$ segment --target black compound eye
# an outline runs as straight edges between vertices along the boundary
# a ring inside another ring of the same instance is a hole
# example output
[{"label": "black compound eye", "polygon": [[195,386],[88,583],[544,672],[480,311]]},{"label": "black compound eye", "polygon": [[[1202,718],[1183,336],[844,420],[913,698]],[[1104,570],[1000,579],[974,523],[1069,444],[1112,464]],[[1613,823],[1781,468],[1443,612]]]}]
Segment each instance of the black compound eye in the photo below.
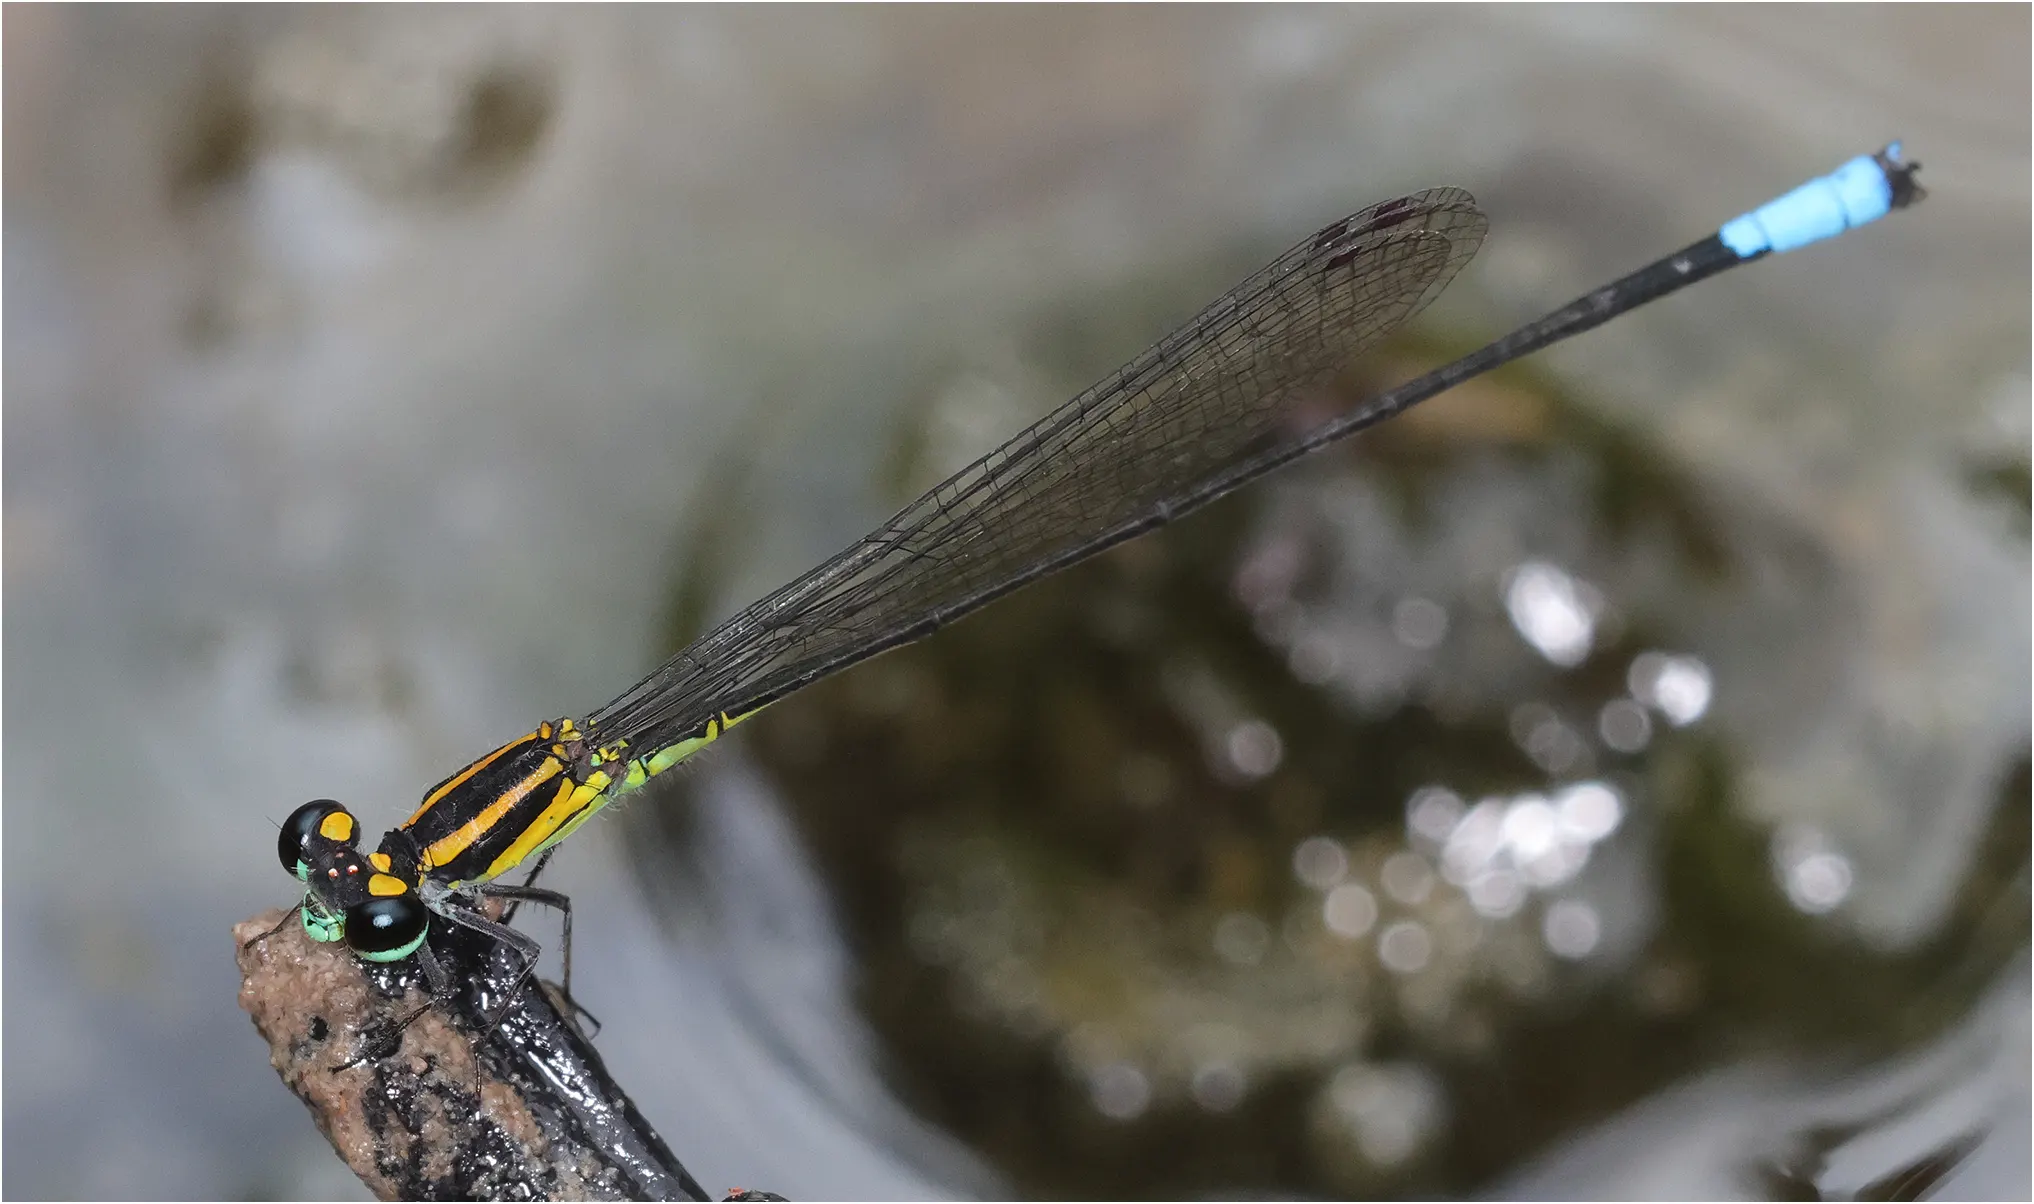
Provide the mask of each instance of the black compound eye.
[{"label": "black compound eye", "polygon": [[347,909],[345,923],[345,941],[358,956],[371,961],[386,962],[399,960],[412,954],[424,940],[428,925],[428,910],[413,893],[406,892],[402,895],[373,898]]},{"label": "black compound eye", "polygon": [[318,799],[298,807],[283,824],[278,837],[279,860],[285,869],[300,878],[304,877],[307,856],[314,840],[320,838],[350,845],[357,837],[357,824],[338,802],[328,799]]}]

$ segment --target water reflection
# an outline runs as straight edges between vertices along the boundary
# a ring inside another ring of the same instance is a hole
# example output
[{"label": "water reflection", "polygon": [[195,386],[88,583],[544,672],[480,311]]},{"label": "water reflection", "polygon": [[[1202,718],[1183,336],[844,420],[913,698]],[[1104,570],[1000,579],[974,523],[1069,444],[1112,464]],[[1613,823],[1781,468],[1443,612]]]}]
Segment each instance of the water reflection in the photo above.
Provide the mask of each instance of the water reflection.
[{"label": "water reflection", "polygon": [[1852,866],[1824,832],[1801,823],[1787,823],[1776,831],[1773,838],[1773,859],[1776,872],[1790,901],[1803,912],[1811,914],[1825,913],[1839,906],[1849,894],[1852,881]]},{"label": "water reflection", "polygon": [[1601,937],[1601,921],[1594,907],[1586,901],[1571,899],[1555,901],[1546,911],[1542,926],[1543,936],[1549,950],[1559,956],[1572,960],[1584,958],[1595,950]]},{"label": "water reflection", "polygon": [[1292,860],[1294,873],[1298,880],[1316,890],[1329,891],[1344,879],[1348,871],[1348,856],[1342,845],[1330,836],[1312,836],[1295,847]]},{"label": "water reflection", "polygon": [[1151,1100],[1151,1087],[1148,1079],[1138,1067],[1128,1062],[1117,1062],[1101,1068],[1091,1076],[1089,1086],[1095,1110],[1105,1116],[1118,1121],[1131,1120],[1143,1114]]},{"label": "water reflection", "polygon": [[1700,659],[1690,656],[1676,656],[1650,650],[1634,658],[1627,678],[1633,697],[1657,709],[1674,726],[1686,726],[1700,719],[1708,709],[1713,688],[1710,671]]},{"label": "water reflection", "polygon": [[1404,1163],[1435,1135],[1445,1119],[1443,1090],[1432,1074],[1417,1063],[1350,1064],[1335,1071],[1323,1093],[1322,1126],[1332,1131],[1331,1144],[1351,1142],[1371,1168],[1389,1169]]},{"label": "water reflection", "polygon": [[1356,940],[1365,936],[1375,925],[1380,913],[1375,896],[1362,885],[1355,883],[1342,883],[1329,891],[1322,904],[1322,922],[1336,935],[1348,940]]},{"label": "water reflection", "polygon": [[1599,590],[1570,576],[1554,565],[1536,561],[1524,563],[1513,570],[1505,590],[1505,606],[1520,635],[1554,665],[1570,668],[1580,664],[1590,653],[1604,602]]}]

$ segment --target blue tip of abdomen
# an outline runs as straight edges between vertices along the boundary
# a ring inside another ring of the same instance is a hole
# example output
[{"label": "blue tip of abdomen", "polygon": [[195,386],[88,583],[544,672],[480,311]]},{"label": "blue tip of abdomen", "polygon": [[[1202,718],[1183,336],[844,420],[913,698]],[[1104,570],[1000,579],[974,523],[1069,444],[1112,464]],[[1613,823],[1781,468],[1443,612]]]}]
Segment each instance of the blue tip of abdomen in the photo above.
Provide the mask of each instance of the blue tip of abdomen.
[{"label": "blue tip of abdomen", "polygon": [[1809,244],[1881,218],[1894,207],[1895,185],[1890,172],[1900,167],[1901,146],[1897,141],[1878,154],[1858,156],[1826,176],[1808,182],[1725,225],[1718,231],[1722,242],[1743,259],[1764,252],[1780,253]]}]

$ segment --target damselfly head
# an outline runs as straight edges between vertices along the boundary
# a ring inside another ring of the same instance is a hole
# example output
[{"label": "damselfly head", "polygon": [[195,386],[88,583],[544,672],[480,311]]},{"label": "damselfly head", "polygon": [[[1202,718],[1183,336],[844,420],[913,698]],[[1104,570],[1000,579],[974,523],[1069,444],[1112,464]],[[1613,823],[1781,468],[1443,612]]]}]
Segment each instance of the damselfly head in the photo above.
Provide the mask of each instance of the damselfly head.
[{"label": "damselfly head", "polygon": [[352,850],[357,842],[359,830],[358,822],[335,800],[317,799],[298,807],[283,824],[278,837],[279,860],[286,870],[308,884],[314,864],[330,860],[332,854],[340,850]]},{"label": "damselfly head", "polygon": [[284,824],[278,838],[278,860],[306,886],[305,927],[319,940],[339,940],[342,914],[369,898],[369,883],[375,871],[356,846],[359,830],[358,822],[336,801],[321,798],[300,806]]},{"label": "damselfly head", "polygon": [[344,941],[357,955],[372,961],[395,961],[414,952],[428,929],[428,909],[415,891],[413,865],[396,866],[385,851],[363,856],[357,846],[359,823],[336,801],[321,798],[302,805],[286,821],[278,838],[279,861],[305,884],[306,892],[300,911],[305,929],[315,941]]}]

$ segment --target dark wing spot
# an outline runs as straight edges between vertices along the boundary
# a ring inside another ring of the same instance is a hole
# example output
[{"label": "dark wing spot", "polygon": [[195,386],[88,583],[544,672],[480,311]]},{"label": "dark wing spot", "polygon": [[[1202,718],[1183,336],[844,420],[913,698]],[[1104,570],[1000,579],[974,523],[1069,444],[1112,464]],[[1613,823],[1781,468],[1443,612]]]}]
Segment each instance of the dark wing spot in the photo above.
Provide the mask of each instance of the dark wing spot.
[{"label": "dark wing spot", "polygon": [[1374,211],[1366,228],[1371,231],[1386,229],[1412,219],[1418,215],[1417,210],[1404,199],[1379,205]]}]

